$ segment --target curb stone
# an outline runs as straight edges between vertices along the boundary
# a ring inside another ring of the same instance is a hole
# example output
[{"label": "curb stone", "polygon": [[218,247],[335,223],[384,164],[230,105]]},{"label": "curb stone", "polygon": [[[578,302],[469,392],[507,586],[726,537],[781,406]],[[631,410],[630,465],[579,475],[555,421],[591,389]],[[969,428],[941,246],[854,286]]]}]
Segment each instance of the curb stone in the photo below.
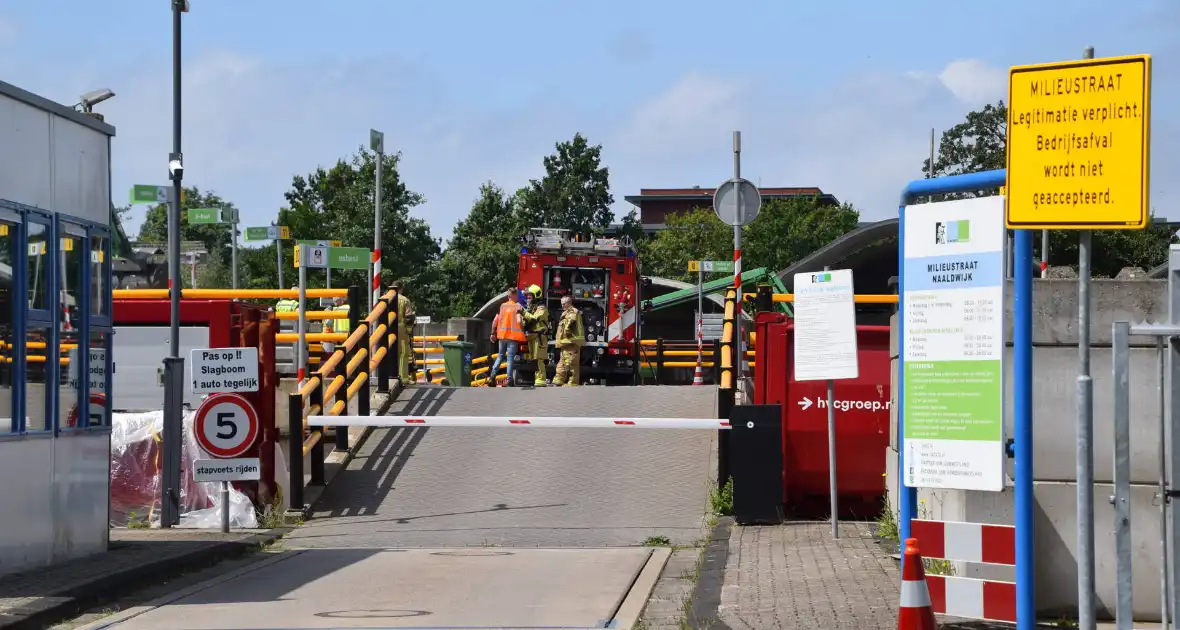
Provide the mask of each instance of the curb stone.
[{"label": "curb stone", "polygon": [[725,574],[729,553],[729,542],[734,520],[728,516],[719,518],[711,534],[710,539],[702,555],[699,578],[692,593],[691,614],[688,623],[695,630],[730,630],[729,626],[721,619],[720,611],[721,595],[725,580]]},{"label": "curb stone", "polygon": [[130,594],[140,589],[172,578],[181,574],[207,568],[226,560],[245,555],[279,539],[292,530],[287,526],[268,530],[237,541],[223,541],[175,556],[170,556],[129,568],[99,575],[93,579],[60,592],[48,593],[23,606],[16,607],[0,615],[0,630],[42,630],[49,626],[69,619],[102,604]]}]

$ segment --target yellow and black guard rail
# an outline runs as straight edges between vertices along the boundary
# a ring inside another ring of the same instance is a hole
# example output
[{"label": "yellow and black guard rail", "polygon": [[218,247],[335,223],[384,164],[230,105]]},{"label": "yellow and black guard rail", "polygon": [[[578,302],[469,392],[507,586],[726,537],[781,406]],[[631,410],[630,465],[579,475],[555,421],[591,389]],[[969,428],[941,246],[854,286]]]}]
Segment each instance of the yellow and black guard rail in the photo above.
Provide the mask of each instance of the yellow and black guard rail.
[{"label": "yellow and black guard rail", "polygon": [[[324,484],[324,464],[326,432],[333,432],[337,450],[347,450],[349,445],[348,427],[322,428],[308,428],[307,418],[311,416],[346,416],[350,400],[357,399],[357,415],[370,415],[370,374],[377,374],[377,392],[386,394],[397,362],[396,325],[396,292],[389,291],[379,299],[372,310],[361,320],[359,307],[349,310],[350,333],[323,333],[306,335],[307,341],[330,341],[336,343],[335,349],[304,382],[298,384],[298,390],[288,395],[289,485],[290,509],[303,510],[304,470],[304,457],[310,456],[310,485]],[[358,306],[364,303],[364,294],[360,286],[348,288],[348,303]]]}]

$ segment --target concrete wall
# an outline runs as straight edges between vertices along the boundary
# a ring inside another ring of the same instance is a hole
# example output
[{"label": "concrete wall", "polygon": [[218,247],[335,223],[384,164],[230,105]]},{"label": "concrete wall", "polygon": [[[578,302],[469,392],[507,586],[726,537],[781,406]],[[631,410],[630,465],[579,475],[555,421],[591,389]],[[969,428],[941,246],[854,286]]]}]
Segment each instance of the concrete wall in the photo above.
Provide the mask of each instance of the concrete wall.
[{"label": "concrete wall", "polygon": [[[1033,285],[1034,391],[1034,493],[1036,504],[1036,576],[1038,609],[1044,616],[1076,615],[1076,416],[1075,385],[1078,372],[1077,284],[1068,280],[1035,280]],[[1094,380],[1094,448],[1096,568],[1099,607],[1113,611],[1116,568],[1113,509],[1107,500],[1113,491],[1113,402],[1111,326],[1114,321],[1162,321],[1166,314],[1166,282],[1157,280],[1137,281],[1093,280],[1091,373]],[[1132,532],[1134,575],[1134,604],[1137,620],[1159,620],[1160,521],[1158,501],[1154,496],[1160,463],[1156,351],[1153,339],[1133,338],[1130,370],[1131,396]],[[1003,524],[1013,524],[1013,460],[1007,460],[1007,489],[1000,493],[921,490],[919,510],[924,518]],[[898,364],[897,315],[891,321],[893,329],[891,355],[893,368],[891,444],[887,453],[887,479],[892,507],[897,514],[897,438],[896,371]],[[957,575],[1014,580],[1012,568],[959,564]],[[1005,431],[1012,435],[1011,346],[1005,354]],[[1012,321],[1012,283],[1006,290],[1006,338],[1011,343]]]}]

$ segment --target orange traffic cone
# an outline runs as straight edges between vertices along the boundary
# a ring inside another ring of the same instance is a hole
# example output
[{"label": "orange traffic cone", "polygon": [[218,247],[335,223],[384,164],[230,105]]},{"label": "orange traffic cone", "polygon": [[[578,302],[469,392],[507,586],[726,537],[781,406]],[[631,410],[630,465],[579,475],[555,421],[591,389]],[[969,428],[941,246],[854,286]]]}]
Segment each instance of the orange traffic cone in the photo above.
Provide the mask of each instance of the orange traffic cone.
[{"label": "orange traffic cone", "polygon": [[697,386],[703,386],[704,384],[701,368],[699,360],[694,371],[694,376],[692,385]]},{"label": "orange traffic cone", "polygon": [[938,626],[935,620],[929,592],[925,578],[922,558],[917,546],[917,538],[908,538],[906,544],[904,554],[898,624],[898,630],[937,630]]}]

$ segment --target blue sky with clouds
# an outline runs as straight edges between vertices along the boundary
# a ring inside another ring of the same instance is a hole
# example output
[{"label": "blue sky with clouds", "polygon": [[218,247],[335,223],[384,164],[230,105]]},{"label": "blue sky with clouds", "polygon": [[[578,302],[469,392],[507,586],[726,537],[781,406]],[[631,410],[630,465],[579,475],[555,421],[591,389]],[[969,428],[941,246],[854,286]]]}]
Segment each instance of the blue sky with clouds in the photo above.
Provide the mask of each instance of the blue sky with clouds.
[{"label": "blue sky with clouds", "polygon": [[[239,205],[248,224],[271,221],[293,176],[331,163],[366,143],[370,126],[385,131],[387,150],[403,151],[402,177],[428,201],[415,210],[443,238],[466,213],[483,180],[511,190],[542,174],[541,157],[579,130],[602,147],[619,213],[631,208],[621,198],[643,187],[713,186],[731,173],[730,132],[743,130],[743,174],[764,186],[819,186],[876,220],[894,214],[898,189],[920,173],[932,126],[940,132],[982,105],[1005,97],[1008,66],[1076,58],[1088,44],[1100,55],[1154,54],[1152,201],[1159,215],[1180,219],[1180,186],[1170,174],[1180,166],[1180,98],[1180,2],[1173,0],[1034,2],[994,0],[986,5],[927,0],[822,2],[663,0],[604,0],[586,5],[539,0],[399,2],[386,0],[268,1],[192,0],[184,31],[184,145],[187,184],[216,191]],[[114,145],[114,198],[121,204],[131,183],[164,183],[171,140],[171,34],[169,0],[122,0],[115,2],[0,0],[0,79],[69,105],[85,90],[110,86],[119,96],[98,107],[119,130]]]}]

